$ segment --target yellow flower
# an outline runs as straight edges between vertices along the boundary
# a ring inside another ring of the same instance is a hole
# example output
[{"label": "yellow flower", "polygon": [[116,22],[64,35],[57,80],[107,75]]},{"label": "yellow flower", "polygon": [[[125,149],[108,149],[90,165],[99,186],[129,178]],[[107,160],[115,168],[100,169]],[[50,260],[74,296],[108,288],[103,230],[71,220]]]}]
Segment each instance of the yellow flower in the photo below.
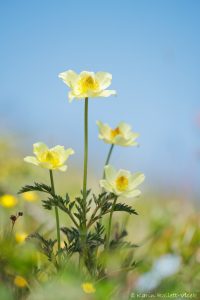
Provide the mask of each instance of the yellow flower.
[{"label": "yellow flower", "polygon": [[15,235],[15,239],[17,243],[23,243],[27,237],[29,235],[27,233],[23,232],[21,233],[16,233]]},{"label": "yellow flower", "polygon": [[8,194],[6,194],[0,197],[0,204],[5,207],[8,208],[14,207],[17,203],[18,202],[16,197],[13,197],[15,196]]},{"label": "yellow flower", "polygon": [[65,164],[66,161],[70,155],[74,154],[74,150],[70,148],[69,148],[65,150],[63,146],[58,145],[53,148],[48,148],[44,143],[38,142],[40,143],[35,143],[33,146],[33,153],[35,154],[35,158],[34,156],[28,156],[24,158],[24,161],[31,163],[38,166],[52,170],[56,170],[65,171],[67,170],[67,166]]},{"label": "yellow flower", "polygon": [[131,126],[123,122],[120,122],[118,126],[114,129],[113,129],[107,124],[102,123],[101,121],[96,121],[97,124],[99,132],[99,139],[103,140],[106,143],[110,144],[114,144],[122,146],[136,146],[139,144],[135,141],[139,134],[134,132],[131,130]]},{"label": "yellow flower", "polygon": [[14,280],[14,284],[18,287],[23,288],[28,286],[28,284],[25,278],[21,276],[16,276]]},{"label": "yellow flower", "polygon": [[138,185],[139,185],[143,182],[145,177],[143,173],[138,173],[132,174],[129,171],[120,169],[121,170],[117,171],[110,165],[108,165],[104,167],[105,173],[105,179],[100,180],[100,186],[106,190],[106,191],[114,193],[114,194],[119,196],[123,196],[127,198],[130,198],[138,196],[141,194],[141,190],[136,189]]},{"label": "yellow flower", "polygon": [[32,202],[38,200],[38,196],[35,192],[31,191],[29,191],[22,194],[22,195],[25,200],[29,202]]},{"label": "yellow flower", "polygon": [[94,287],[92,283],[86,282],[87,283],[83,283],[82,286],[83,291],[88,294],[95,293],[96,289]]},{"label": "yellow flower", "polygon": [[112,74],[105,72],[98,72],[96,73],[92,72],[84,71],[79,74],[71,70],[69,70],[59,74],[59,78],[61,78],[67,86],[71,89],[68,95],[69,97],[69,101],[71,102],[74,98],[78,99],[82,99],[88,97],[92,98],[101,97],[108,97],[112,95],[116,95],[116,91],[114,90],[107,90],[105,89],[111,85],[112,78]]}]

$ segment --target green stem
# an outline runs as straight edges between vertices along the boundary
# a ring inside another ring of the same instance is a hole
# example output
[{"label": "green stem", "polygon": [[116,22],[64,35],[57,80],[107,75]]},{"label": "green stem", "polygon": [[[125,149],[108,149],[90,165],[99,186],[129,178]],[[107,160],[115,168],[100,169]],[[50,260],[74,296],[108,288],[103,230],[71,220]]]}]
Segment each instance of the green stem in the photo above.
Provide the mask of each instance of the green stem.
[{"label": "green stem", "polygon": [[114,198],[116,199],[114,199],[110,213],[108,228],[107,236],[106,241],[106,249],[110,248],[109,247],[110,236],[111,232],[112,218],[114,210],[115,205],[117,201],[117,197]]},{"label": "green stem", "polygon": [[[103,174],[102,179],[105,179],[105,166],[109,164],[110,158],[113,151],[114,145],[115,144],[111,144],[107,157],[105,162]],[[102,221],[101,217],[102,213],[102,209],[100,213],[99,219],[100,225]],[[103,187],[102,189],[102,193],[104,191]]]},{"label": "green stem", "polygon": [[[114,146],[114,144],[111,144],[108,154],[104,167],[109,164],[110,159]],[[104,168],[103,175],[103,179],[105,179],[105,170]]]},{"label": "green stem", "polygon": [[87,189],[87,177],[88,159],[88,98],[85,98],[84,118],[84,165],[83,182],[83,192],[84,210],[84,222],[83,226],[85,230],[86,228],[86,207]]},{"label": "green stem", "polygon": [[[59,252],[61,248],[60,233],[60,229],[59,218],[58,209],[55,205],[55,212],[56,222],[57,236],[58,248],[58,252]],[[55,189],[54,184],[53,173],[51,169],[50,171],[50,175],[51,187],[53,195],[55,195]]]},{"label": "green stem", "polygon": [[84,115],[84,161],[83,180],[83,186],[82,190],[83,194],[83,222],[80,221],[80,227],[82,238],[81,236],[82,252],[79,256],[79,268],[81,268],[81,265],[84,261],[85,256],[86,258],[86,248],[87,228],[87,219],[86,215],[87,211],[87,179],[88,159],[88,97],[85,98]]}]

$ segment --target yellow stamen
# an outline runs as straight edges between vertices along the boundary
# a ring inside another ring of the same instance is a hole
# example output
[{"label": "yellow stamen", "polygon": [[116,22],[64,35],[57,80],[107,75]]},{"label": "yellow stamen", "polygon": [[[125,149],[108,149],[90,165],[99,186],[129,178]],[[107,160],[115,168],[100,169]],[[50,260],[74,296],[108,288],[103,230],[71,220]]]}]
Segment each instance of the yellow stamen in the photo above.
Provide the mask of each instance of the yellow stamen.
[{"label": "yellow stamen", "polygon": [[127,189],[128,185],[129,182],[127,177],[123,176],[121,176],[117,178],[116,181],[116,185],[118,190],[121,191],[125,191]]},{"label": "yellow stamen", "polygon": [[79,82],[79,88],[81,93],[87,93],[89,91],[94,91],[98,90],[99,86],[98,82],[90,75],[89,75],[82,77]]},{"label": "yellow stamen", "polygon": [[49,150],[48,150],[43,153],[42,154],[40,158],[39,158],[41,162],[48,163],[49,163],[54,167],[58,166],[60,161],[59,162],[59,157],[57,153],[53,151]]},{"label": "yellow stamen", "polygon": [[121,134],[119,127],[114,128],[116,129],[111,129],[110,136],[111,134],[111,139],[114,139],[117,135]]}]

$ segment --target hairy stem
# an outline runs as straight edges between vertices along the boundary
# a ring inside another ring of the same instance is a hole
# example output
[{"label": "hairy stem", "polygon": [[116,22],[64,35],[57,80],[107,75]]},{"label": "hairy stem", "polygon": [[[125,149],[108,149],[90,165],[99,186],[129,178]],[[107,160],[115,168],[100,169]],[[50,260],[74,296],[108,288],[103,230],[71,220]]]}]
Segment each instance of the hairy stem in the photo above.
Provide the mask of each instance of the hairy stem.
[{"label": "hairy stem", "polygon": [[90,220],[87,225],[87,229],[94,223],[94,219],[98,210],[100,209],[100,206],[98,205],[97,204],[96,208],[95,208],[93,213],[90,219]]},{"label": "hairy stem", "polygon": [[[114,145],[115,144],[111,144],[107,157],[105,163],[103,173],[102,179],[105,179],[105,166],[109,164],[110,158],[113,151]],[[100,225],[102,221],[101,219],[102,212],[102,210],[100,213]],[[103,187],[102,190],[103,191],[104,191]]]},{"label": "hairy stem", "polygon": [[70,211],[68,211],[68,214],[75,226],[78,228],[79,226],[75,219]]},{"label": "hairy stem", "polygon": [[[114,144],[111,144],[107,157],[105,163],[104,167],[109,164],[110,159],[114,146]],[[103,179],[105,179],[105,170],[104,168],[103,175]]]},{"label": "hairy stem", "polygon": [[[59,218],[58,209],[55,205],[55,210],[56,224],[57,236],[58,248],[58,252],[59,252],[61,248],[60,233],[60,229]],[[52,194],[54,197],[55,193],[55,189],[54,184],[53,173],[51,169],[50,171],[50,178],[51,184]]]},{"label": "hairy stem", "polygon": [[85,230],[86,227],[86,207],[87,189],[87,177],[88,159],[88,98],[85,98],[84,118],[84,164],[83,181],[83,192],[84,210],[84,222],[83,226]]},{"label": "hairy stem", "polygon": [[115,198],[112,205],[109,218],[108,230],[107,232],[106,243],[105,248],[107,249],[109,248],[110,236],[111,232],[112,218],[114,210],[115,205],[117,201],[117,197],[115,197]]},{"label": "hairy stem", "polygon": [[82,251],[80,254],[79,259],[79,269],[81,266],[81,257],[83,262],[85,257],[86,257],[86,249],[87,229],[87,219],[86,215],[87,211],[87,179],[88,159],[88,99],[86,96],[85,100],[84,113],[84,161],[83,180],[83,189],[82,187],[83,195],[83,221],[84,222],[80,223],[81,235],[82,235],[81,239]]}]

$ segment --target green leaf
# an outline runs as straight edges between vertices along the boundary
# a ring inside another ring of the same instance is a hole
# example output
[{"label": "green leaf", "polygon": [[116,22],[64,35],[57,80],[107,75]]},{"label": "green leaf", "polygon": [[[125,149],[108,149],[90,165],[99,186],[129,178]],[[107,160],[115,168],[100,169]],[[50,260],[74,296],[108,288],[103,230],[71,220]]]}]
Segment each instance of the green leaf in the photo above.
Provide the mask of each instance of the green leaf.
[{"label": "green leaf", "polygon": [[49,199],[47,200],[42,200],[42,203],[44,204],[42,204],[45,209],[50,210],[52,209],[52,204],[50,200]]},{"label": "green leaf", "polygon": [[43,205],[46,209],[50,209],[50,207],[52,208],[54,206],[58,207],[62,210],[68,214],[69,212],[68,203],[69,205],[70,200],[68,195],[67,194],[65,199],[64,199],[59,195],[52,195],[52,197],[49,197],[48,200],[43,200]]},{"label": "green leaf", "polygon": [[112,240],[110,243],[110,249],[128,249],[137,248],[140,247],[136,244],[134,244],[130,242],[118,240]]},{"label": "green leaf", "polygon": [[132,207],[127,205],[127,204],[120,203],[116,203],[114,207],[114,211],[119,211],[126,212],[130,214],[133,214],[138,215],[138,214]]},{"label": "green leaf", "polygon": [[61,230],[67,237],[69,244],[67,248],[66,249],[68,253],[68,254],[72,254],[74,252],[80,252],[81,250],[80,234],[78,230],[75,228],[74,227],[70,228],[66,227],[62,227]]},{"label": "green leaf", "polygon": [[53,248],[56,242],[57,242],[56,238],[55,240],[50,239],[46,240],[44,237],[39,234],[39,233],[36,232],[28,236],[28,239],[33,238],[37,239],[39,241],[39,245],[41,249],[42,252],[47,256],[50,261],[52,261],[53,252]]},{"label": "green leaf", "polygon": [[49,194],[52,195],[52,191],[51,187],[45,184],[41,183],[36,183],[35,181],[34,185],[27,185],[21,188],[19,192],[17,193],[19,194],[31,191],[35,191],[44,192]]}]

